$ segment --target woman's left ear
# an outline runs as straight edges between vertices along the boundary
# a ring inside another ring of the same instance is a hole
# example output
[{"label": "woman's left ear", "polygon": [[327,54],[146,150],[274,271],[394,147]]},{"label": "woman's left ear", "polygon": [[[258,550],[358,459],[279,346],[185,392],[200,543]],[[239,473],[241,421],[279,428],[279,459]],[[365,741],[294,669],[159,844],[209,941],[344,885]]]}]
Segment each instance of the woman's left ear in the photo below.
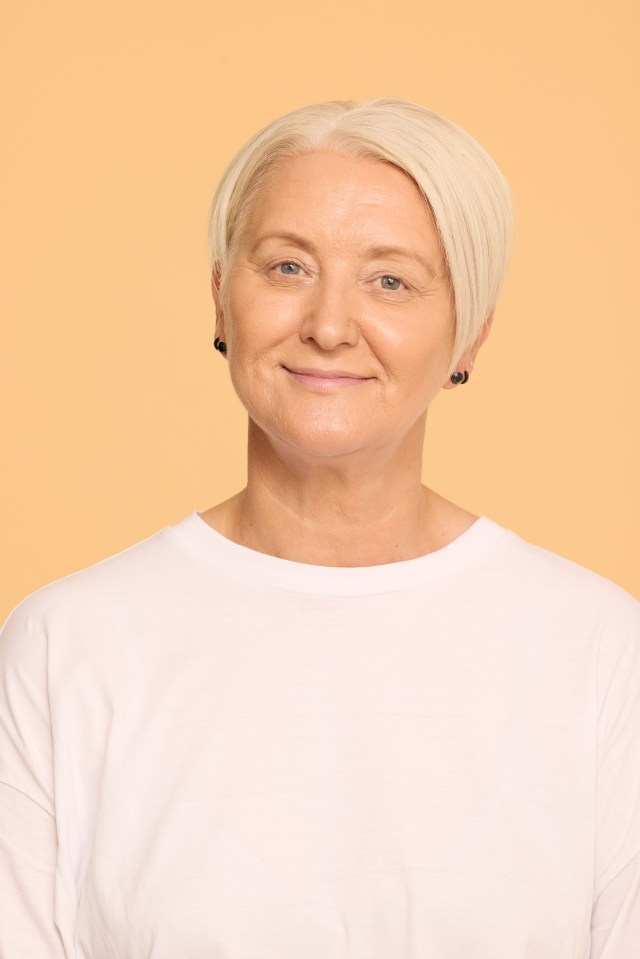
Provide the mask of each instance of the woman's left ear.
[{"label": "woman's left ear", "polygon": [[[224,314],[220,299],[220,289],[221,273],[218,261],[215,262],[211,276],[211,287],[215,306],[216,316],[216,338],[214,341],[214,346],[219,349],[222,355],[226,355],[226,344],[224,343],[225,333],[225,327]],[[222,341],[222,349],[217,345]]]},{"label": "woman's left ear", "polygon": [[[490,331],[494,313],[493,309],[485,321],[481,330],[472,347],[461,356],[457,364],[455,372],[463,373],[466,371],[468,374],[467,380],[470,377],[473,370],[475,358],[480,347],[487,337]],[[443,386],[446,389],[451,389],[458,385],[449,377]]]}]

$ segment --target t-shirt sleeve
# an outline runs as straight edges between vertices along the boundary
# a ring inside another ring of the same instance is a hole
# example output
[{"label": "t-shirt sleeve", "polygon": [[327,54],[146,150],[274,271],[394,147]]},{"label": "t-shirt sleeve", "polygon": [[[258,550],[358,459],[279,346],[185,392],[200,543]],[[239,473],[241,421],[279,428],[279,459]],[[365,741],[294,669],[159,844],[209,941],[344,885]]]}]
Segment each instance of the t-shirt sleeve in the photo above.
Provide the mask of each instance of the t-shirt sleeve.
[{"label": "t-shirt sleeve", "polygon": [[640,603],[626,592],[609,618],[601,636],[598,661],[598,711],[595,870],[594,890],[591,923],[591,947],[589,959],[639,959],[640,955]]},{"label": "t-shirt sleeve", "polygon": [[55,887],[57,840],[53,786],[52,740],[48,698],[46,630],[32,598],[28,597],[11,611],[0,630],[0,903],[0,956],[4,959],[25,959],[42,955],[50,959],[65,959],[66,954],[55,920]]}]

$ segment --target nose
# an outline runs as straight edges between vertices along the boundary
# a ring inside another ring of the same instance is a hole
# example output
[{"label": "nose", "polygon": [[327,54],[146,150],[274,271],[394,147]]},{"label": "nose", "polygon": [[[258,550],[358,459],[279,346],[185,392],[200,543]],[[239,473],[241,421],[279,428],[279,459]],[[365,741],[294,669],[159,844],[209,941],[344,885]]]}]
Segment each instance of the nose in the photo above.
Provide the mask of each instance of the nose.
[{"label": "nose", "polygon": [[354,345],[358,342],[359,332],[356,309],[357,292],[352,281],[345,276],[331,276],[324,274],[309,292],[309,297],[305,298],[304,313],[301,321],[299,335],[303,342],[315,341],[322,350],[332,350],[342,344]]}]

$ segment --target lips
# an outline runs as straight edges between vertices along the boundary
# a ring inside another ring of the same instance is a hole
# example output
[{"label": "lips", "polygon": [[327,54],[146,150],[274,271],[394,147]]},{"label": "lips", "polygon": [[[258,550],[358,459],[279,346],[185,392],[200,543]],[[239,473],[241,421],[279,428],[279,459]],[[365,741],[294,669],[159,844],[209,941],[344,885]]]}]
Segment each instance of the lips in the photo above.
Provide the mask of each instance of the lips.
[{"label": "lips", "polygon": [[347,378],[356,379],[367,379],[369,378],[353,372],[341,370],[323,370],[311,368],[291,368],[285,367],[291,373],[317,377],[325,379]]},{"label": "lips", "polygon": [[316,393],[324,393],[338,391],[359,386],[371,381],[373,377],[365,377],[343,370],[325,370],[302,368],[293,368],[283,367],[290,377],[304,388]]}]

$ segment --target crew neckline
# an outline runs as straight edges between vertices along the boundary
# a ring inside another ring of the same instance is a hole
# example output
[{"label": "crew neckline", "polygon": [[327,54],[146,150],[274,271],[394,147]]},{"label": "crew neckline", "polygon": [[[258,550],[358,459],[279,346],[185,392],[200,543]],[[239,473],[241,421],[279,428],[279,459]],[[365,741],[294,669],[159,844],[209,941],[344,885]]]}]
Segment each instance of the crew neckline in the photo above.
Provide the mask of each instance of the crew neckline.
[{"label": "crew neckline", "polygon": [[504,536],[513,532],[484,515],[479,516],[462,534],[441,548],[416,558],[371,566],[341,567],[307,564],[267,554],[239,544],[226,537],[208,524],[196,509],[166,529],[179,537],[181,541],[224,574],[239,578],[249,586],[261,585],[290,592],[335,596],[359,596],[391,592],[419,586],[440,578],[472,562]]}]

